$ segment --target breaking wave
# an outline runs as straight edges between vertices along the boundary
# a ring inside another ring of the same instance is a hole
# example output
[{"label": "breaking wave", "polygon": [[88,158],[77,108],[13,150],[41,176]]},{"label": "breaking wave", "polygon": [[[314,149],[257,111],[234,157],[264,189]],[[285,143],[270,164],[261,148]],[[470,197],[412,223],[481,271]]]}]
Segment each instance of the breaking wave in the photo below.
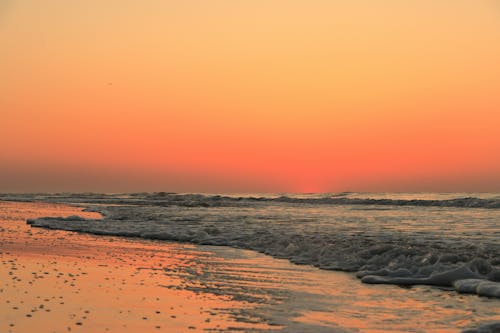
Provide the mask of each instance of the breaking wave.
[{"label": "breaking wave", "polygon": [[[32,194],[28,195],[10,194],[0,194],[0,199],[6,200],[27,201],[40,200],[58,202],[106,204],[125,204],[171,206],[175,205],[185,207],[217,207],[250,206],[264,202],[319,205],[346,205],[369,206],[402,206],[435,207],[478,208],[495,209],[500,209],[500,196],[496,194],[476,194],[476,196],[459,196],[451,194],[443,194],[439,195],[425,193],[420,195],[414,194],[401,195],[384,194],[356,193],[346,192],[333,194],[311,195],[267,195],[257,196],[247,195],[241,196],[233,195],[180,194],[164,192],[155,193],[111,194],[82,193],[76,194],[69,193],[63,194]],[[428,197],[422,200],[421,196]]]},{"label": "breaking wave", "polygon": [[[28,221],[32,226],[98,234],[236,247],[258,251],[299,264],[309,264],[325,269],[355,272],[363,283],[409,285],[432,285],[455,290],[460,293],[469,293],[500,299],[500,210],[496,210],[499,199],[459,198],[440,200],[370,199],[338,197],[319,198],[267,197],[235,197],[158,193],[154,194],[138,194],[125,197],[98,196],[79,197],[91,210],[99,212],[104,216],[104,220],[88,220],[78,217],[56,218],[42,218]],[[376,208],[382,205],[393,206],[388,209]],[[469,207],[491,209],[473,209]]]}]

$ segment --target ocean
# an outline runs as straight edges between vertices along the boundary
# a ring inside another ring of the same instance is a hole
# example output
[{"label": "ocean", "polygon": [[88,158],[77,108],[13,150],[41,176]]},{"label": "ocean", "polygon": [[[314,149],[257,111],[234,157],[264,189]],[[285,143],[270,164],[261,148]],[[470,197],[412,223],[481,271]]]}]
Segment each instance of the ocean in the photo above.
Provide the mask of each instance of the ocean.
[{"label": "ocean", "polygon": [[425,285],[434,290],[458,295],[469,294],[493,300],[492,305],[500,316],[500,193],[335,193],[294,195],[290,194],[181,194],[160,192],[124,194],[65,193],[53,194],[2,194],[0,200],[57,202],[83,206],[86,210],[101,213],[103,219],[85,219],[77,216],[33,219],[28,221],[31,226],[88,233],[96,235],[121,236],[166,241],[195,243],[200,245],[223,246],[260,252],[281,259],[286,259],[295,264],[315,266],[321,269],[349,272],[356,276],[362,284],[388,284],[408,287]]}]

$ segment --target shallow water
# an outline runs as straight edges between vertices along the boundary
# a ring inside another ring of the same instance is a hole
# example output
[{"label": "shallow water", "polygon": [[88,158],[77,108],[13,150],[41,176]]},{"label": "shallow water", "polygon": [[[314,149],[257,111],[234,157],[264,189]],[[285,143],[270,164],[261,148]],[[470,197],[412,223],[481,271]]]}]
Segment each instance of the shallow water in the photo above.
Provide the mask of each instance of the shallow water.
[{"label": "shallow water", "polygon": [[[484,195],[480,198],[469,197],[461,199],[458,195],[438,194],[420,199],[401,199],[401,193],[390,199],[350,199],[338,202],[330,196],[324,200],[316,196],[298,197],[237,197],[167,194],[114,195],[54,195],[44,198],[49,200],[79,203],[105,215],[105,220],[53,219],[39,219],[28,222],[35,226],[86,232],[96,234],[124,236],[191,242],[200,244],[221,245],[255,250],[280,258],[286,258],[296,263],[313,265],[324,269],[354,271],[366,283],[380,283],[406,285],[424,284],[455,288],[459,292],[475,293],[479,295],[500,298],[500,208],[497,194]],[[338,194],[344,196],[353,194]]]},{"label": "shallow water", "polygon": [[[302,332],[295,327],[296,323],[315,325],[311,332],[316,332],[320,327],[326,332],[331,332],[335,329],[356,332],[376,333],[381,332],[459,332],[461,327],[474,326],[484,321],[500,320],[500,313],[497,300],[473,296],[457,295],[453,292],[438,290],[425,286],[410,288],[402,288],[395,286],[377,286],[361,284],[352,274],[321,270],[311,267],[294,265],[284,260],[278,260],[250,251],[217,248],[212,250],[223,259],[220,263],[214,262],[206,269],[210,272],[203,279],[203,290],[210,292],[215,289],[220,291],[220,286],[224,286],[224,293],[233,294],[250,291],[253,296],[275,304],[271,309],[264,309],[272,321],[281,325],[293,332]],[[293,318],[279,318],[284,315],[293,314]]]},{"label": "shallow water", "polygon": [[[299,266],[251,251],[236,250],[227,247],[195,246],[156,241],[89,236],[63,232],[63,235],[72,235],[104,243],[104,250],[108,245],[110,252],[119,241],[119,248],[128,248],[127,252],[131,257],[134,252],[140,252],[143,261],[147,257],[148,247],[172,249],[183,259],[167,267],[162,266],[157,262],[128,260],[128,264],[143,272],[152,272],[151,277],[160,288],[191,293],[192,297],[205,295],[233,302],[206,311],[224,315],[238,323],[248,325],[246,331],[257,330],[277,330],[293,332],[337,332],[348,331],[371,332],[458,332],[465,327],[474,326],[487,321],[500,320],[499,300],[471,295],[460,295],[451,290],[443,290],[425,286],[406,288],[362,284],[351,274],[321,270],[308,266]],[[108,224],[149,226],[175,216],[176,225],[192,226],[194,221],[199,222],[197,226],[211,225],[224,208],[210,209],[195,207],[147,207],[99,206],[107,214],[123,214],[123,219],[107,221],[86,221],[59,220],[63,226],[74,226],[94,224],[106,229]],[[298,218],[297,208],[277,207],[272,205],[257,213],[254,208],[240,209],[221,221],[238,225],[244,233],[250,227],[256,227],[253,219],[266,226],[274,224],[276,232],[296,234],[296,230],[306,233],[311,230],[307,225],[287,230],[290,223],[286,217]],[[346,221],[355,221],[354,225],[358,225],[360,218],[367,211],[351,207],[341,207]],[[302,223],[316,223],[325,212],[322,208],[305,207],[309,212],[302,217]],[[41,237],[36,230],[41,230],[52,240],[49,252],[54,250],[57,238],[50,238],[50,234],[62,232],[33,229],[35,238]],[[36,215],[74,215],[63,209],[47,214],[43,210]],[[385,230],[389,233],[400,232],[393,227],[398,224],[390,219]],[[375,209],[375,216],[388,216],[394,212]],[[433,226],[417,228],[411,232],[426,235],[426,229]],[[348,224],[339,227],[344,234],[353,233]],[[10,232],[13,238],[19,230],[2,228],[3,235]],[[15,247],[16,241],[6,242],[4,236],[1,246]],[[36,211],[38,204],[23,204]],[[484,228],[496,229],[493,221]],[[46,242],[39,242],[41,254]],[[442,212],[444,217],[455,212]],[[3,219],[11,214],[2,212]],[[136,217],[151,217],[142,221]],[[495,216],[487,218],[481,215],[487,222]],[[457,237],[461,233],[451,229]],[[25,208],[15,208],[22,213]],[[34,216],[26,213],[23,218]],[[194,330],[202,330],[198,324]],[[257,325],[272,325],[263,328]],[[495,236],[491,236],[490,240],[495,241]],[[30,242],[31,247],[38,243]]]}]

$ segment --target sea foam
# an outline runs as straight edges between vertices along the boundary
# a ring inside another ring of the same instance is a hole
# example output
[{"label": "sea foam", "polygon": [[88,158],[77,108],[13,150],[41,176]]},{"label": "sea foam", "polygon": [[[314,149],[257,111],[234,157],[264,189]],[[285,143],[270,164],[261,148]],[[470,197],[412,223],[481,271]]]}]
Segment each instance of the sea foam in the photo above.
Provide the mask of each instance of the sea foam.
[{"label": "sea foam", "polygon": [[440,200],[346,198],[342,197],[314,198],[295,198],[280,196],[270,198],[191,195],[178,195],[167,193],[126,195],[124,196],[54,196],[53,200],[84,203],[104,216],[104,220],[86,220],[78,217],[37,219],[28,221],[32,226],[109,235],[227,246],[258,251],[299,264],[309,264],[325,269],[355,272],[363,283],[410,285],[431,285],[453,289],[458,292],[500,298],[500,212],[497,198],[459,198]]}]

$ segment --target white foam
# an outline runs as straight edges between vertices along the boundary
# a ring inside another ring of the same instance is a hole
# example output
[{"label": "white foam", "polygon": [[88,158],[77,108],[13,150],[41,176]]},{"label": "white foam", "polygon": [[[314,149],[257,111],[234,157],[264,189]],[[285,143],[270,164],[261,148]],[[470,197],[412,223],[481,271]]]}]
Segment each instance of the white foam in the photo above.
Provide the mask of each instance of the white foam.
[{"label": "white foam", "polygon": [[295,263],[314,265],[321,268],[356,272],[362,282],[408,285],[419,284],[453,287],[459,292],[470,293],[491,297],[498,297],[498,283],[500,279],[500,232],[498,224],[500,210],[468,209],[460,208],[396,206],[386,210],[371,210],[371,206],[338,206],[326,205],[323,198],[306,199],[285,197],[240,199],[214,196],[158,194],[153,196],[143,195],[111,197],[87,196],[85,200],[127,202],[127,206],[102,204],[92,208],[105,216],[105,220],[85,220],[73,217],[65,218],[45,218],[29,221],[33,226],[78,231],[104,235],[111,235],[228,246],[255,250],[280,258],[285,258]]}]

